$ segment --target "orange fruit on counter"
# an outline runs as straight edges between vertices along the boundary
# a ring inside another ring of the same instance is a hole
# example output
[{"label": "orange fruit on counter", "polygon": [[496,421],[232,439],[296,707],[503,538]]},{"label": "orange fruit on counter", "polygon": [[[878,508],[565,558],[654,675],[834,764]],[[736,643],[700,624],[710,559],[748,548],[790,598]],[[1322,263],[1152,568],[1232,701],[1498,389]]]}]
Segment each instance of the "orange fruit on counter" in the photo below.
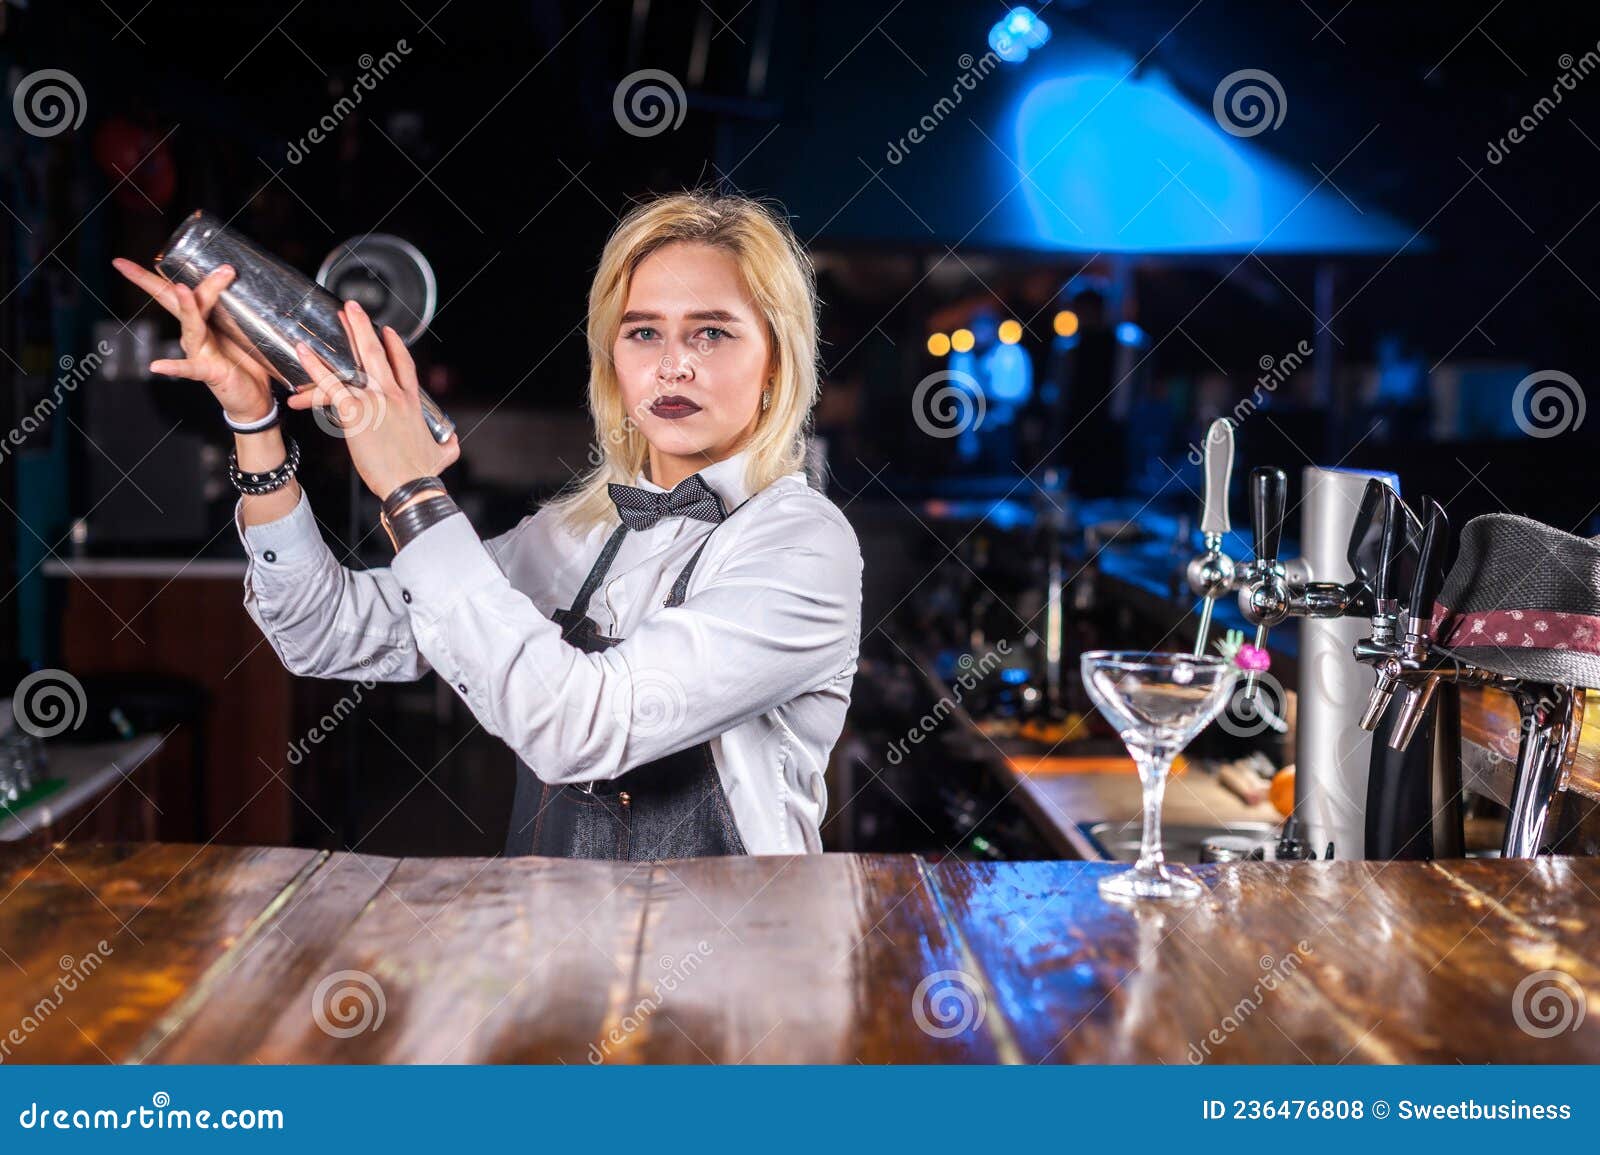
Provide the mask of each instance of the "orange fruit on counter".
[{"label": "orange fruit on counter", "polygon": [[1281,815],[1288,816],[1293,812],[1295,799],[1295,783],[1296,769],[1294,764],[1290,764],[1277,772],[1272,779],[1269,788],[1269,800]]}]

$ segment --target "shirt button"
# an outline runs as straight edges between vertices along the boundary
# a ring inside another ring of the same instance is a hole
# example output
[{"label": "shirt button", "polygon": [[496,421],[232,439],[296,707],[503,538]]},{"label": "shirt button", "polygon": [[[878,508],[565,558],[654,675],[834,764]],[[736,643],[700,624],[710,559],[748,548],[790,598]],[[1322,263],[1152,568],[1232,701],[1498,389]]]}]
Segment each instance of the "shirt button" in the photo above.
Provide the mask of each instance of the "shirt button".
[{"label": "shirt button", "polygon": [[276,561],[277,557],[276,553],[271,550],[266,550],[262,556],[265,561],[269,563],[272,563]]},{"label": "shirt button", "polygon": [[464,683],[458,683],[457,689],[464,695],[468,693],[468,686]]},{"label": "shirt button", "polygon": [[404,602],[408,604],[412,602],[412,596],[408,590],[402,590],[402,598]]}]

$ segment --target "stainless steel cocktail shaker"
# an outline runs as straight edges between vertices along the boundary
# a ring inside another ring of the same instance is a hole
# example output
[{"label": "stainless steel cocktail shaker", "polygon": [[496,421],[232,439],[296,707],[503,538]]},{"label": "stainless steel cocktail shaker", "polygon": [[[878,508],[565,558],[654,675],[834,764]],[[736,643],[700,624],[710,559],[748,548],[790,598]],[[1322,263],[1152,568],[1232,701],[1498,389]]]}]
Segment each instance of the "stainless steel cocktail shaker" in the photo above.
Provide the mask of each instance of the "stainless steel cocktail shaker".
[{"label": "stainless steel cocktail shaker", "polygon": [[[311,385],[294,352],[295,342],[304,340],[345,383],[365,388],[368,382],[339,318],[341,303],[311,279],[283,263],[207,213],[197,210],[176,230],[155,262],[157,270],[171,281],[193,287],[223,264],[233,267],[237,278],[221,295],[211,318],[218,328],[293,392]],[[442,443],[450,438],[455,425],[424,390],[420,395],[424,419],[435,440]]]}]

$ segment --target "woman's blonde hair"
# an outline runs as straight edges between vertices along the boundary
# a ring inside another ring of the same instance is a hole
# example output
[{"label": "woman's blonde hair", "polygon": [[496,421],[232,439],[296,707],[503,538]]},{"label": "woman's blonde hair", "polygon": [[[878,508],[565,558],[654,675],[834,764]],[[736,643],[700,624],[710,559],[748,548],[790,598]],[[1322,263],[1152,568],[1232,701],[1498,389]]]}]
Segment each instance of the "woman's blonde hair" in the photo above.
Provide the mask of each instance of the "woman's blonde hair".
[{"label": "woman's blonde hair", "polygon": [[612,353],[634,272],[646,257],[668,243],[683,241],[715,245],[732,254],[766,324],[773,376],[769,406],[760,413],[747,449],[746,486],[752,494],[804,465],[807,433],[819,388],[817,368],[817,302],[813,264],[785,219],[762,202],[743,196],[690,191],[658,197],[635,207],[622,219],[605,245],[589,294],[587,333],[590,362],[588,398],[596,435],[592,470],[550,503],[567,527],[577,533],[619,521],[606,487],[611,482],[631,484],[648,459],[648,444],[626,410]]}]

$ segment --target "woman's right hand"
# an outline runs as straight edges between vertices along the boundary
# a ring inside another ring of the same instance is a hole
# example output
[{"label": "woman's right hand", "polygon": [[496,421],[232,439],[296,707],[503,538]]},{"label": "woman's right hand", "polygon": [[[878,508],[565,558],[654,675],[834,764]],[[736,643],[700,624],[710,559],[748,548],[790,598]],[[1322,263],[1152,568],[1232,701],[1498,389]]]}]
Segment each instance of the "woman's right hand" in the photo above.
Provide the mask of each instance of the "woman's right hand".
[{"label": "woman's right hand", "polygon": [[209,317],[220,295],[236,277],[232,267],[221,266],[194,289],[173,283],[127,259],[117,258],[112,263],[120,274],[147,293],[182,324],[181,343],[185,356],[182,360],[154,360],[149,367],[151,373],[200,381],[207,385],[229,419],[242,424],[265,417],[274,405],[270,378],[265,369],[210,326]]}]

